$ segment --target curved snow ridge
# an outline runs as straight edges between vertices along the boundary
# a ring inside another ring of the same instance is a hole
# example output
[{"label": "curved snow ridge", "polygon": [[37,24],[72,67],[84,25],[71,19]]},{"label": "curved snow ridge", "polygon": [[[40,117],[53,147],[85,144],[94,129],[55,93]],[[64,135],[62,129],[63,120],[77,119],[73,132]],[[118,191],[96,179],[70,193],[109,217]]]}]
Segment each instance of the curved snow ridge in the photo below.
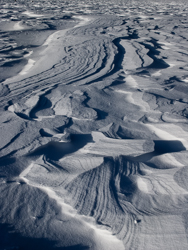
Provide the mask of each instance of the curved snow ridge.
[{"label": "curved snow ridge", "polygon": [[98,249],[105,250],[112,250],[117,249],[124,250],[124,246],[122,242],[108,230],[103,227],[104,228],[99,227],[92,218],[88,216],[80,215],[77,212],[74,208],[67,204],[59,197],[56,194],[53,190],[47,187],[43,187],[39,186],[41,187],[36,187],[44,191],[51,199],[55,200],[62,210],[62,213],[80,221],[84,225],[89,228],[92,229],[93,233],[93,238],[95,239],[96,243],[96,250]]},{"label": "curved snow ridge", "polygon": [[[53,189],[53,188],[47,186],[45,186],[49,184],[44,181],[41,185],[41,183],[38,183],[37,179],[33,178],[36,173],[37,169],[33,167],[35,167],[35,163],[33,161],[19,176],[21,180],[22,180],[29,185],[33,187],[41,190],[47,194],[50,199],[55,201],[57,205],[61,208],[61,211],[62,215],[68,217],[67,219],[70,220],[72,219],[77,220],[82,224],[89,229],[92,229],[92,234],[90,237],[94,238],[94,239],[96,243],[96,247],[93,248],[96,249],[100,249],[105,250],[112,249],[110,250],[117,249],[124,249],[124,246],[121,240],[120,240],[114,235],[112,235],[112,232],[107,227],[100,225],[96,224],[95,220],[92,217],[84,215],[78,214],[76,210],[69,204],[65,203],[66,198],[64,198],[61,196],[57,195],[58,192],[64,193],[66,192],[62,190],[62,187],[59,191],[58,188]],[[47,172],[47,171],[43,173],[44,175],[49,172]],[[65,193],[64,196],[66,197]]]},{"label": "curved snow ridge", "polygon": [[[53,164],[41,158],[29,165],[20,175],[20,179],[29,185],[43,191],[48,195],[50,199],[54,200],[61,209],[63,216],[70,217],[78,220],[86,226],[93,229],[95,234],[95,240],[97,240],[97,245],[96,249],[114,249],[114,247],[118,247],[118,249],[124,249],[124,247],[133,244],[137,229],[134,222],[135,218],[138,216],[135,208],[127,203],[127,207],[124,207],[125,203],[121,203],[121,198],[118,193],[134,192],[134,185],[130,187],[126,187],[124,183],[127,175],[136,174],[139,170],[139,164],[128,162],[127,167],[123,161],[119,171],[120,175],[116,172],[114,162],[109,158],[102,162],[99,158],[93,157],[93,163],[99,165],[90,170],[82,168],[80,173],[77,173],[78,169],[74,167],[74,162],[69,162],[68,171],[69,171],[72,164],[72,172],[66,172],[63,167],[56,168]],[[75,159],[79,159],[80,155],[75,155]],[[65,166],[65,161],[62,161],[62,166]],[[93,216],[97,223],[97,225],[93,219]],[[88,193],[84,191],[88,189]],[[64,183],[62,178],[65,178]],[[66,204],[67,202],[71,205]]]},{"label": "curved snow ridge", "polygon": [[[28,74],[26,75],[28,76],[22,77],[16,76],[12,78],[6,80],[6,83],[15,81],[19,81],[27,77],[31,77],[32,76],[43,72],[53,67],[62,57],[63,59],[63,54],[60,49],[62,44],[63,44],[63,39],[68,29],[64,29],[66,30],[62,30],[55,32],[47,38],[47,39],[41,47],[41,48],[46,46],[48,47],[44,49],[39,53],[40,57],[38,55],[34,57],[29,59],[28,63],[25,67],[20,73],[20,76]],[[85,19],[84,20],[84,21],[85,22],[81,21],[81,26],[87,24],[85,23],[89,22],[90,18],[86,18],[84,17],[82,18],[80,15],[80,19]],[[42,15],[33,14],[27,11],[23,13],[26,14],[32,17],[40,16]],[[17,30],[22,28],[19,24],[15,24]]]},{"label": "curved snow ridge", "polygon": [[137,68],[146,67],[150,66],[153,62],[153,59],[147,55],[149,50],[139,43],[135,41],[129,41],[122,39],[121,38],[120,44],[124,47],[126,52],[122,65],[125,72],[128,72],[137,69]]},{"label": "curved snow ridge", "polygon": [[[109,225],[117,236],[123,241],[125,246],[129,248],[133,244],[135,244],[137,232],[142,225],[142,218],[147,215],[165,215],[166,212],[181,210],[186,202],[185,194],[187,196],[187,191],[183,190],[180,186],[176,184],[171,173],[166,172],[166,175],[163,175],[163,171],[157,171],[150,169],[150,173],[146,171],[147,167],[143,164],[127,161],[124,157],[114,160],[106,157],[103,164],[99,167],[82,174],[75,179],[65,187],[70,197],[72,197],[71,203],[81,214],[88,215],[92,215],[97,221],[103,225]],[[173,207],[169,208],[167,204],[163,202],[163,195]],[[182,203],[181,209],[178,204],[178,194],[182,197]],[[155,228],[156,232],[159,233],[158,228]],[[161,198],[159,198],[159,193],[161,193]],[[138,220],[138,225],[134,222]],[[154,201],[157,197],[158,202]],[[167,183],[170,177],[170,182]]]},{"label": "curved snow ridge", "polygon": [[[6,81],[13,95],[15,93],[20,94],[27,89],[32,89],[35,87],[40,88],[49,86],[50,87],[54,86],[54,83],[52,85],[52,81],[57,84],[69,84],[73,83],[77,85],[81,85],[86,84],[107,74],[113,69],[114,58],[116,49],[111,41],[107,39],[97,39],[97,40],[89,38],[84,42],[82,38],[82,44],[79,43],[72,46],[64,46],[65,50],[60,49],[60,45],[69,42],[64,40],[54,45],[45,49],[45,56],[35,62],[33,68],[31,64],[26,66],[26,71],[24,68],[24,76],[31,76],[24,80],[10,83],[10,84]],[[33,72],[36,76],[27,75],[25,74],[28,69],[28,72]],[[31,67],[30,71],[27,67]],[[76,41],[74,37],[73,41]],[[50,61],[48,57],[49,57],[50,55]]]},{"label": "curved snow ridge", "polygon": [[[111,249],[109,244],[105,245],[107,239],[113,247],[120,247],[120,249],[129,248],[139,239],[139,231],[144,229],[145,221],[148,221],[150,216],[165,216],[166,213],[173,213],[183,209],[187,201],[186,197],[188,191],[181,187],[181,176],[178,171],[177,179],[173,178],[178,169],[164,170],[150,168],[145,164],[128,160],[121,156],[114,159],[106,156],[103,160],[94,156],[93,160],[94,168],[90,169],[81,166],[88,166],[90,156],[86,156],[87,161],[84,160],[80,154],[74,154],[75,161],[70,161],[71,157],[69,156],[61,161],[62,166],[57,168],[53,163],[46,161],[42,158],[33,163],[19,175],[27,184],[42,190],[48,195],[50,199],[55,200],[58,206],[61,207],[62,214],[72,217],[81,221],[86,226],[93,229],[96,234],[95,240],[99,240],[97,246],[101,249]],[[156,235],[160,234],[159,229],[156,225],[155,229]],[[182,158],[184,152],[174,154]],[[117,237],[111,237],[109,227],[112,232]],[[91,216],[97,221],[96,225]],[[69,172],[65,172],[65,166]],[[147,235],[143,235],[143,237],[147,239]],[[122,240],[118,242],[117,238]],[[76,162],[77,166],[73,166]],[[164,226],[160,230],[164,230]],[[161,193],[161,198],[158,197]]]}]

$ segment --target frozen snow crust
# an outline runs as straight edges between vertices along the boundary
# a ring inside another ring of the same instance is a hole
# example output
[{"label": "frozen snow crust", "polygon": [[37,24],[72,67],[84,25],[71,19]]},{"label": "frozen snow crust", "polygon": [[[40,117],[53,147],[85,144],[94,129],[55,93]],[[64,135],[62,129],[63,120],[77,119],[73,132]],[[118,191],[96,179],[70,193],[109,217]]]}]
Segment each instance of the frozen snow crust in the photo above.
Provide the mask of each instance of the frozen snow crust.
[{"label": "frozen snow crust", "polygon": [[188,122],[188,9],[187,2],[159,1],[11,1],[0,1],[0,194],[0,249],[41,250],[61,249],[66,250],[162,250],[183,250],[188,249]]}]

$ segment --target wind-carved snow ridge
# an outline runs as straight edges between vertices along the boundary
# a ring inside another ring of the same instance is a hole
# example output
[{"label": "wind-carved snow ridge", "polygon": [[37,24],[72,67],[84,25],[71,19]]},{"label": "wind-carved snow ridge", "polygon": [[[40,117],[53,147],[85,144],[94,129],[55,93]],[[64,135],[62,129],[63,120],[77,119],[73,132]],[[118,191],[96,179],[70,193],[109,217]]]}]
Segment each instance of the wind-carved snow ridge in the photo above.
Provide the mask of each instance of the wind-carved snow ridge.
[{"label": "wind-carved snow ridge", "polygon": [[28,184],[41,190],[48,195],[48,197],[56,202],[59,207],[61,207],[62,213],[66,216],[70,217],[75,220],[79,221],[79,223],[84,224],[82,225],[92,231],[94,237],[97,243],[96,245],[96,249],[116,249],[114,248],[120,249],[124,249],[124,247],[121,241],[119,240],[107,230],[103,227],[99,226],[96,225],[94,220],[90,217],[77,214],[76,210],[72,207],[64,202],[64,200],[55,193],[52,188],[46,187],[43,185],[38,185],[38,183],[32,184],[29,183],[27,178],[24,177],[26,176],[30,176],[30,173],[34,172],[31,169],[35,167],[35,163],[31,163],[28,168],[27,168],[21,173],[20,178]]},{"label": "wind-carved snow ridge", "polygon": [[187,23],[188,8],[186,4],[165,2],[147,4],[143,1],[77,1],[48,1],[23,3],[17,0],[13,3],[2,1],[0,15],[1,20],[0,41],[0,178],[0,230],[2,235],[0,245],[0,249],[66,249],[117,250],[130,249],[135,250],[188,249],[188,227],[187,220],[188,186],[187,182],[188,174],[187,166],[188,158],[188,106]]}]

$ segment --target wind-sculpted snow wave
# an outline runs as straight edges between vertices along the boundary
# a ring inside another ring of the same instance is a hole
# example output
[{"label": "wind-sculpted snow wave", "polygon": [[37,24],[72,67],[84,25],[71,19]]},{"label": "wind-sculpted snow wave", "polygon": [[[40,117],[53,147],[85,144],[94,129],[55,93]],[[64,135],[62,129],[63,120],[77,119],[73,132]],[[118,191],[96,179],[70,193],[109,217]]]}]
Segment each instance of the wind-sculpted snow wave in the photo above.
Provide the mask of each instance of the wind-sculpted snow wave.
[{"label": "wind-sculpted snow wave", "polygon": [[0,22],[0,192],[0,249],[53,249],[130,250],[173,249],[184,250],[188,248],[187,206],[188,202],[187,167],[188,151],[188,111],[187,20],[188,11],[187,5],[180,3],[175,5],[169,1],[162,3],[139,1],[92,1],[86,2],[82,1],[54,1],[26,2],[18,1],[12,2],[1,1]]}]

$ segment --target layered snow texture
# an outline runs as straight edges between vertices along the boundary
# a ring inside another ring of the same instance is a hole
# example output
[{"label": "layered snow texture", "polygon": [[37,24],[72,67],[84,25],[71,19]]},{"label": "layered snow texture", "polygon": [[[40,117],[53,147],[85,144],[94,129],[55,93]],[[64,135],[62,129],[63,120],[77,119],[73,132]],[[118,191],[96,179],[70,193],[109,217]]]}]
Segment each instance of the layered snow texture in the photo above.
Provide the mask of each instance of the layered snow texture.
[{"label": "layered snow texture", "polygon": [[188,121],[188,7],[184,2],[157,1],[56,1],[18,1],[1,1],[0,6],[0,194],[0,249],[49,250],[53,249],[72,250],[124,250],[183,250],[188,249]]}]

